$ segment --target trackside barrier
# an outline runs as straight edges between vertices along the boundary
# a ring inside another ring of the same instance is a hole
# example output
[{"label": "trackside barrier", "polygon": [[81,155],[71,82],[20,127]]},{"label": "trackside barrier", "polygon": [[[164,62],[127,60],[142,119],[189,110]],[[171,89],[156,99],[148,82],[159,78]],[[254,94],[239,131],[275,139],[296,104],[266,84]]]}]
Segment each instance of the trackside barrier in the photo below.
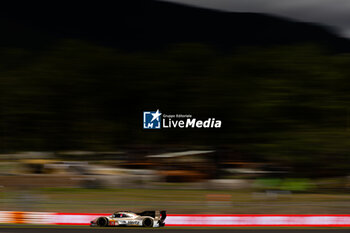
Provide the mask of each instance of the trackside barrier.
[{"label": "trackside barrier", "polygon": [[0,223],[11,223],[12,219],[13,221],[13,216],[12,212],[8,211],[0,211]]},{"label": "trackside barrier", "polygon": [[101,216],[109,216],[112,214],[108,213],[110,214],[103,213],[105,214],[88,214],[70,213],[56,213],[55,218],[55,224],[58,225],[89,225],[91,220]]},{"label": "trackside barrier", "polygon": [[[241,227],[278,226],[285,226],[320,227],[350,227],[350,215],[168,215],[166,219],[166,226],[199,226],[232,227],[237,226]],[[58,213],[36,212],[22,212],[0,211],[0,223],[21,223],[30,224],[63,225],[89,225],[90,221],[97,217],[111,215],[104,213],[99,214],[91,213],[87,214],[77,213]]]},{"label": "trackside barrier", "polygon": [[21,224],[39,224],[48,225],[55,224],[55,219],[56,213],[42,212],[29,212],[9,211],[0,211],[0,223]]},{"label": "trackside barrier", "polygon": [[350,215],[171,215],[166,220],[166,226],[215,226],[219,227],[230,226],[238,226],[242,227],[249,226],[304,226],[316,227],[320,226],[337,227],[346,227],[350,226]]}]

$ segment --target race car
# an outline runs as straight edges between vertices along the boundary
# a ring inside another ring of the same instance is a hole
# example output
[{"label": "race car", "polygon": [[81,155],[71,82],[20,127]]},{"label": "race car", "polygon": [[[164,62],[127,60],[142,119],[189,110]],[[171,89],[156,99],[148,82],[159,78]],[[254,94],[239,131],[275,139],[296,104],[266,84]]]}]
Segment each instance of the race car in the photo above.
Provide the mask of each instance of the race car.
[{"label": "race car", "polygon": [[129,211],[120,211],[116,212],[110,216],[104,216],[98,217],[90,222],[90,226],[93,227],[97,226],[100,227],[108,227],[127,226],[131,226],[154,227],[161,227],[165,226],[166,210],[160,211],[144,211],[140,213],[136,213]]}]

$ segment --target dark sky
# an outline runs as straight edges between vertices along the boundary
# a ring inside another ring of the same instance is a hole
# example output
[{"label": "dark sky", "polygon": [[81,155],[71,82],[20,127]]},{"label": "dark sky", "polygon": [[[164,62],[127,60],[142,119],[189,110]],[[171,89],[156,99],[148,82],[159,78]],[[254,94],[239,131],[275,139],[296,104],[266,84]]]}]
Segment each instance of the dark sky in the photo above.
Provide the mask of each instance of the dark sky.
[{"label": "dark sky", "polygon": [[203,7],[213,8],[227,11],[240,12],[250,12],[267,13],[302,21],[318,23],[334,27],[342,36],[350,37],[350,0],[166,0],[169,1],[195,5]]}]

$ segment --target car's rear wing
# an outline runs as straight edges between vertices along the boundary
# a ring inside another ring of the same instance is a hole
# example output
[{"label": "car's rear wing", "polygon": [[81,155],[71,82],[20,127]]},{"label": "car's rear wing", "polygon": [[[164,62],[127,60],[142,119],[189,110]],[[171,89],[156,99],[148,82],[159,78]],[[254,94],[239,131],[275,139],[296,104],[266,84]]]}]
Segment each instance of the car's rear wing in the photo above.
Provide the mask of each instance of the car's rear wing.
[{"label": "car's rear wing", "polygon": [[166,214],[166,210],[162,210],[161,212],[160,210],[160,219],[163,223],[166,218],[168,216]]},{"label": "car's rear wing", "polygon": [[144,211],[140,213],[136,213],[137,215],[144,216],[149,216],[154,218],[157,217],[161,217],[165,219],[166,217],[166,210],[157,211],[155,210],[151,210],[153,211],[147,210],[149,211]]},{"label": "car's rear wing", "polygon": [[160,227],[161,227],[165,226],[165,222],[164,222],[166,218],[167,214],[166,216],[166,210],[162,210],[161,212],[160,210],[160,218],[158,222]]}]

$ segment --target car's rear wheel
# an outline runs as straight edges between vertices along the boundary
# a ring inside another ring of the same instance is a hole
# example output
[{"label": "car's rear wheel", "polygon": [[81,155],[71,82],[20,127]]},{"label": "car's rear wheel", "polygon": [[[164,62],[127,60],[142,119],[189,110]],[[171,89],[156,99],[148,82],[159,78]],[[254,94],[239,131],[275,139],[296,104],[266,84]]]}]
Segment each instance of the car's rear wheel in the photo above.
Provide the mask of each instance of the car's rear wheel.
[{"label": "car's rear wheel", "polygon": [[145,218],[142,223],[142,226],[145,227],[153,227],[153,220],[150,218]]},{"label": "car's rear wheel", "polygon": [[104,217],[99,217],[101,218],[98,218],[97,222],[97,226],[102,227],[107,227],[108,225],[108,219]]}]

